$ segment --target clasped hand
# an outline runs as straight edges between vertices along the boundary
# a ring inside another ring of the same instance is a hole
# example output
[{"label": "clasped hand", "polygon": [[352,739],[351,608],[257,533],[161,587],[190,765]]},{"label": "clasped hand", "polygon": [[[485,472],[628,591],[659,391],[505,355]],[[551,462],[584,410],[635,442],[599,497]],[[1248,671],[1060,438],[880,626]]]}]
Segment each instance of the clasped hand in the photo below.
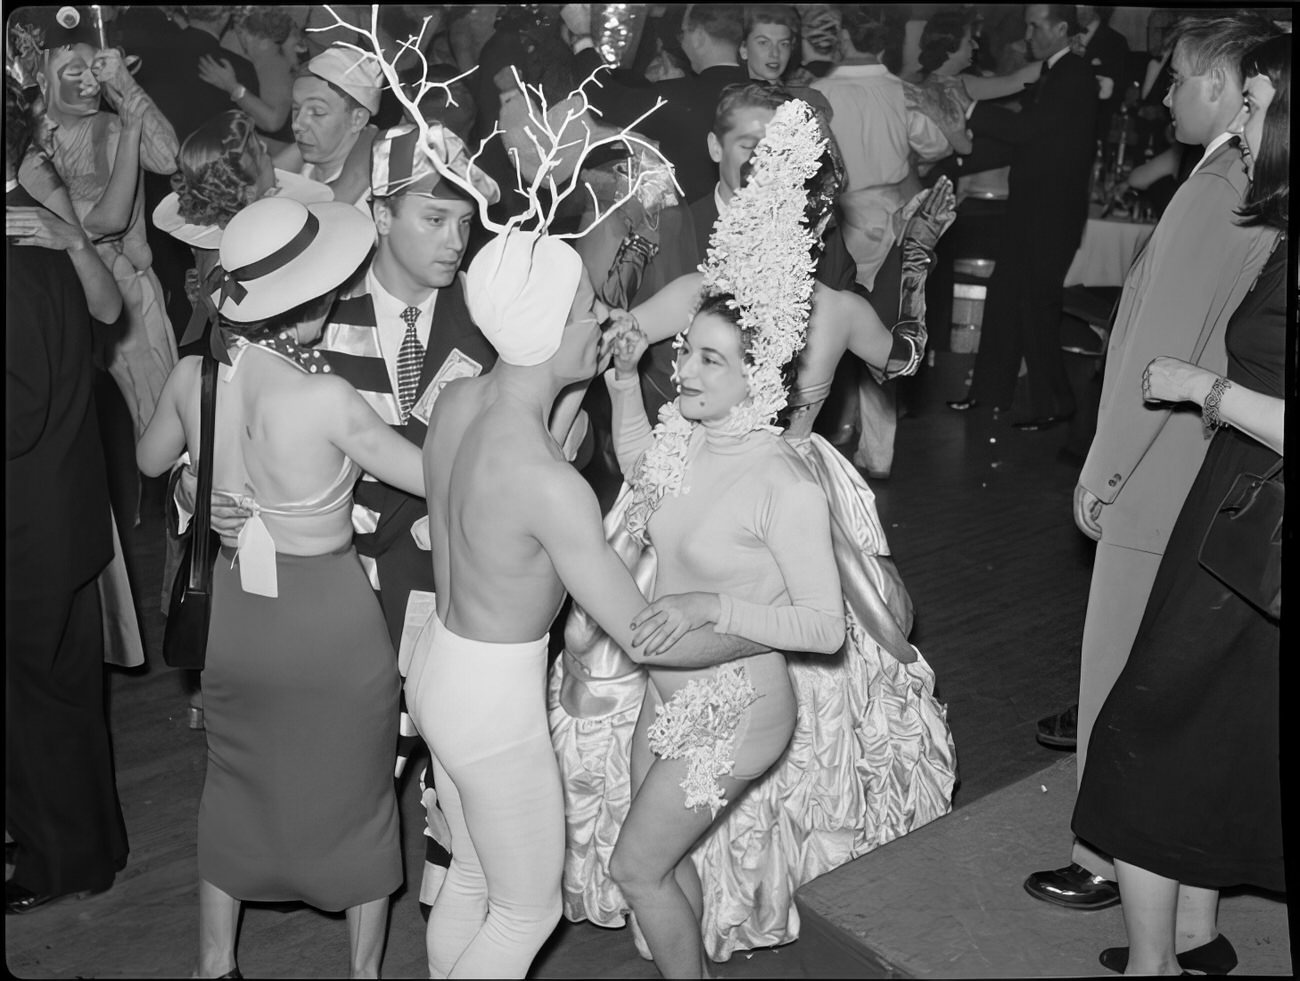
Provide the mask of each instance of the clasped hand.
[{"label": "clasped hand", "polygon": [[224,59],[218,60],[208,55],[204,55],[198,61],[198,73],[200,80],[221,90],[231,95],[239,88],[240,84],[231,63]]},{"label": "clasped hand", "polygon": [[636,375],[639,362],[648,347],[648,340],[631,314],[622,310],[611,310],[609,315],[612,326],[606,329],[600,340],[600,354],[602,362],[607,355],[612,355],[617,378],[624,379]]},{"label": "clasped hand", "polygon": [[651,603],[632,620],[633,646],[643,656],[651,658],[665,653],[688,632],[717,622],[721,614],[719,597],[716,593],[691,592],[664,596]]},{"label": "clasped hand", "polygon": [[[213,490],[210,503],[210,527],[224,539],[236,539],[253,511],[241,505],[228,494]],[[191,467],[186,465],[183,469],[177,486],[176,503],[186,511],[192,514],[195,508],[197,485],[197,477]]]},{"label": "clasped hand", "polygon": [[1179,402],[1190,401],[1202,405],[1216,376],[1207,370],[1176,358],[1162,356],[1154,359],[1144,369],[1142,380],[1142,394],[1145,402]]}]

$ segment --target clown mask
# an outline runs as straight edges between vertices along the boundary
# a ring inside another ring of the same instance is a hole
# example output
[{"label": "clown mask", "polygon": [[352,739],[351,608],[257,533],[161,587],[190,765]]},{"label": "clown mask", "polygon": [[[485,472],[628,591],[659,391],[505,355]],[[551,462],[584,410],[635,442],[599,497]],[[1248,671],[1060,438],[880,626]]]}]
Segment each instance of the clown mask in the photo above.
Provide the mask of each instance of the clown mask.
[{"label": "clown mask", "polygon": [[52,116],[83,117],[92,115],[100,109],[100,85],[91,68],[95,54],[94,48],[87,44],[77,44],[53,49],[47,52],[44,72],[37,75],[49,111]]}]

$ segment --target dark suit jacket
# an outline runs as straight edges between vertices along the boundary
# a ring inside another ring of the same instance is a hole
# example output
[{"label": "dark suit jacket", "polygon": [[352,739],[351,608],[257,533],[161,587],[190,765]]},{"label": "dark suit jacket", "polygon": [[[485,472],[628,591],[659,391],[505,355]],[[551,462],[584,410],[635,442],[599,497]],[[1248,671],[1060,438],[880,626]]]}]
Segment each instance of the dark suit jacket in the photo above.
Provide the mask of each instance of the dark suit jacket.
[{"label": "dark suit jacket", "polygon": [[[857,267],[844,242],[842,232],[837,224],[828,229],[824,237],[824,248],[815,271],[815,278],[833,289],[851,289],[856,277]],[[708,241],[719,215],[713,189],[693,203],[690,208],[694,224],[697,243],[701,260],[707,255]]]},{"label": "dark suit jacket", "polygon": [[[711,191],[717,179],[717,166],[708,155],[707,140],[721,92],[728,84],[749,82],[747,71],[739,65],[710,67],[698,74],[638,87],[623,84],[608,71],[598,76],[604,88],[588,87],[590,101],[601,113],[602,123],[625,126],[650,109],[661,96],[667,103],[636,127],[639,132],[658,142],[663,153],[675,166],[685,201],[690,202]],[[603,64],[593,48],[577,53],[574,69],[579,79],[585,78]]]},{"label": "dark suit jacket", "polygon": [[126,10],[118,24],[125,50],[141,59],[135,78],[175,129],[178,140],[182,142],[195,129],[217,114],[236,108],[226,92],[202,81],[198,74],[198,61],[204,54],[230,63],[239,82],[256,95],[259,91],[256,69],[247,59],[222,47],[216,37],[195,28],[180,29],[155,8],[136,6]]},{"label": "dark suit jacket", "polygon": [[1045,69],[1041,81],[1026,94],[1020,113],[978,102],[969,121],[975,135],[990,137],[1012,145],[1007,212],[1007,238],[1022,245],[1026,253],[1058,263],[1064,257],[1065,264],[1078,248],[1087,219],[1091,167],[1095,151],[1094,126],[1098,100],[1095,77],[1083,59],[1067,51],[1051,69]]},{"label": "dark suit jacket", "polygon": [[1095,77],[1107,77],[1113,80],[1114,86],[1111,98],[1100,101],[1097,122],[1097,138],[1106,139],[1105,128],[1112,114],[1122,102],[1127,82],[1128,43],[1122,34],[1105,24],[1100,24],[1086,47],[1084,57]]},{"label": "dark suit jacket", "polygon": [[[11,596],[26,585],[43,595],[70,594],[94,578],[113,556],[107,476],[94,399],[91,357],[91,322],[83,289],[67,253],[33,246],[17,246],[7,240],[6,341],[6,570]],[[20,189],[7,195],[6,204],[35,204]]]}]

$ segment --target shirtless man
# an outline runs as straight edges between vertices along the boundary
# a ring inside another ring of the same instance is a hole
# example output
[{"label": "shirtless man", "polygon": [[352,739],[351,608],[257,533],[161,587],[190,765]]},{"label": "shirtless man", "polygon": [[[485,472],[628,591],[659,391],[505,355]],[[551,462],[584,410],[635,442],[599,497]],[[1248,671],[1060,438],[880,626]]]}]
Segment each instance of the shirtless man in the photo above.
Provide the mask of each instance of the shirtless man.
[{"label": "shirtless man", "polygon": [[453,862],[427,922],[428,966],[433,977],[522,977],[558,920],[565,836],[562,786],[546,722],[547,632],[568,591],[633,658],[655,657],[665,664],[707,656],[716,660],[751,652],[755,645],[700,629],[687,635],[667,653],[650,645],[637,647],[632,624],[647,604],[631,575],[605,541],[596,496],[564,457],[552,432],[574,413],[550,410],[563,389],[592,378],[600,363],[600,324],[607,317],[575,251],[558,239],[515,230],[490,242],[477,256],[467,272],[467,299],[472,317],[499,353],[498,365],[485,376],[451,382],[435,404],[424,449],[438,613],[413,653],[406,684],[407,706],[431,750],[441,807],[451,828]]}]

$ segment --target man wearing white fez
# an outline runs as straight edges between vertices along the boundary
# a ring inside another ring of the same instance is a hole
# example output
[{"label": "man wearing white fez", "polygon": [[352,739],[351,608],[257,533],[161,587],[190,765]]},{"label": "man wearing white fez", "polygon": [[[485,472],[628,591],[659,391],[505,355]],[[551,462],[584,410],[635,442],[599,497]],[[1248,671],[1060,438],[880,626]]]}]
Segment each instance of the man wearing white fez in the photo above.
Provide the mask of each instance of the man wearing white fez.
[{"label": "man wearing white fez", "polygon": [[335,190],[335,200],[362,203],[369,188],[369,152],[376,130],[368,122],[379,109],[384,82],[379,62],[373,55],[334,45],[310,60],[304,72],[293,82],[291,120],[295,144],[276,154],[275,166],[325,183]]}]

